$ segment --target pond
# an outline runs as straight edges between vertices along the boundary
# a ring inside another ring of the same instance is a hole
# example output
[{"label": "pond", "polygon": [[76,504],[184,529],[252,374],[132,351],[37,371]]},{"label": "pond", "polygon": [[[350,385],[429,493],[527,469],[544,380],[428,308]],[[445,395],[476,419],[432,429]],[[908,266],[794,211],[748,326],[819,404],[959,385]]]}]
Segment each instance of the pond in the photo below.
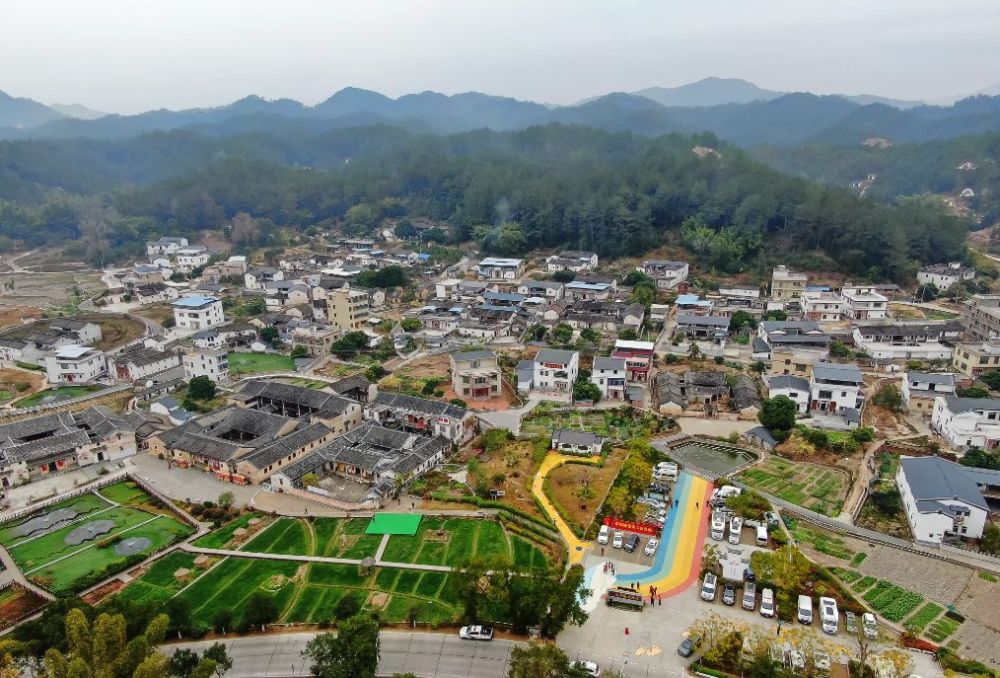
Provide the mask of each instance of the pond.
[{"label": "pond", "polygon": [[676,446],[669,448],[667,452],[672,457],[683,464],[688,464],[718,476],[727,475],[753,461],[756,457],[751,451],[712,441],[692,439],[683,441]]}]

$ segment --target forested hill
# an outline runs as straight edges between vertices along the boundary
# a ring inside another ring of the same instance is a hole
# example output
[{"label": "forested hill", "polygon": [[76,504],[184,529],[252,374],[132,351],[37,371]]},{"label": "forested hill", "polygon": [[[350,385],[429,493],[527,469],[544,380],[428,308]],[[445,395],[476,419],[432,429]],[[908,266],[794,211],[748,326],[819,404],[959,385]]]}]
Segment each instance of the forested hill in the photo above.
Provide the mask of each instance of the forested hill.
[{"label": "forested hill", "polygon": [[[409,133],[388,127],[342,129],[315,134],[301,130],[281,136],[258,133],[219,139],[188,132],[159,133],[119,142],[73,140],[0,142],[0,183],[9,202],[0,207],[0,246],[16,239],[30,245],[70,242],[93,262],[110,261],[141,252],[146,237],[223,228],[242,211],[259,220],[254,243],[265,246],[286,237],[291,230],[338,225],[355,234],[376,228],[384,217],[428,217],[449,222],[456,239],[475,235],[496,253],[519,254],[531,247],[566,246],[593,249],[605,256],[638,255],[671,239],[689,247],[703,265],[730,271],[780,260],[839,268],[853,275],[904,280],[919,263],[952,259],[962,254],[966,224],[916,201],[895,207],[861,200],[842,190],[783,175],[710,135],[648,137],[554,124],[515,132],[476,131],[444,137]],[[520,227],[498,227],[515,220]]]}]

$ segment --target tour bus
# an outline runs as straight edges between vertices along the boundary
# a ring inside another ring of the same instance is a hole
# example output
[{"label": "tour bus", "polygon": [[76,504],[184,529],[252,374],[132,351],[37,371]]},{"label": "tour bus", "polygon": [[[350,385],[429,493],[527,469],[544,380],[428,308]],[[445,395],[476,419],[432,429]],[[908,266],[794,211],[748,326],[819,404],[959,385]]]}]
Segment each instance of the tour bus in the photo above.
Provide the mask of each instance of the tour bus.
[{"label": "tour bus", "polygon": [[819,601],[822,629],[825,633],[833,635],[837,633],[839,619],[839,615],[836,600],[830,597],[820,597]]},{"label": "tour bus", "polygon": [[813,609],[811,597],[803,594],[798,596],[797,611],[797,617],[799,622],[803,624],[811,624],[813,620]]},{"label": "tour bus", "polygon": [[621,587],[614,587],[608,590],[607,595],[606,604],[610,606],[616,606],[628,609],[635,609],[642,610],[645,605],[643,594],[638,591],[629,588]]}]

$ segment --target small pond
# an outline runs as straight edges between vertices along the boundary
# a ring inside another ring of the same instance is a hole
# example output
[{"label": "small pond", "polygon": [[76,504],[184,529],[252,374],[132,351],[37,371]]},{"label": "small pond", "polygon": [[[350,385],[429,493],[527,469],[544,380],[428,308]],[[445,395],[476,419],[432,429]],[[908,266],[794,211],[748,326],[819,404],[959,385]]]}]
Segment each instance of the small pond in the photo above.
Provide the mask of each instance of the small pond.
[{"label": "small pond", "polygon": [[751,451],[726,444],[707,440],[692,439],[686,440],[667,450],[668,454],[682,464],[687,464],[719,476],[726,475],[756,459],[756,455]]}]

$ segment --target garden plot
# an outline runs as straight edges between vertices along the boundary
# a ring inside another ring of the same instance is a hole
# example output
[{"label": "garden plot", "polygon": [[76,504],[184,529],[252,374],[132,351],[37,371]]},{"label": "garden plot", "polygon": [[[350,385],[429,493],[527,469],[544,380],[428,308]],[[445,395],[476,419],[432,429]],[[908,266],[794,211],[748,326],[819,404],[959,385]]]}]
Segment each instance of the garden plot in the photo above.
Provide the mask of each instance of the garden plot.
[{"label": "garden plot", "polygon": [[303,519],[281,518],[259,532],[239,549],[244,551],[273,554],[317,556],[356,559],[374,557],[382,539],[381,535],[367,535],[363,533],[371,519],[366,518],[348,519],[326,518]]},{"label": "garden plot", "polygon": [[115,506],[96,494],[84,495],[61,503],[0,530],[0,539],[23,572],[35,582],[56,592],[77,590],[125,567],[136,558],[152,553],[191,533],[193,529],[170,514],[151,510],[153,500],[132,483],[119,483],[106,488],[107,495],[128,501]]},{"label": "garden plot", "polygon": [[490,520],[464,519],[448,519],[429,517],[423,519],[416,536],[391,536],[383,555],[383,560],[387,562],[413,563],[433,565],[457,566],[470,557],[499,558],[523,567],[544,567],[546,563],[545,557],[539,549],[525,539],[515,535],[508,535],[500,523]]},{"label": "garden plot", "polygon": [[260,354],[240,352],[232,352],[227,355],[231,373],[235,374],[248,373],[261,373],[294,371],[294,362],[292,358],[278,354]]},{"label": "garden plot", "polygon": [[847,474],[839,470],[806,462],[793,462],[776,456],[772,456],[740,474],[739,478],[750,487],[772,494],[784,500],[829,516],[835,516],[839,514],[847,494],[848,480]]},{"label": "garden plot", "polygon": [[521,424],[521,437],[540,436],[544,438],[550,438],[554,429],[568,429],[592,432],[610,439],[625,441],[642,435],[644,427],[641,419],[634,418],[631,414],[623,414],[617,410],[600,410],[553,412],[546,409],[536,409]]}]

